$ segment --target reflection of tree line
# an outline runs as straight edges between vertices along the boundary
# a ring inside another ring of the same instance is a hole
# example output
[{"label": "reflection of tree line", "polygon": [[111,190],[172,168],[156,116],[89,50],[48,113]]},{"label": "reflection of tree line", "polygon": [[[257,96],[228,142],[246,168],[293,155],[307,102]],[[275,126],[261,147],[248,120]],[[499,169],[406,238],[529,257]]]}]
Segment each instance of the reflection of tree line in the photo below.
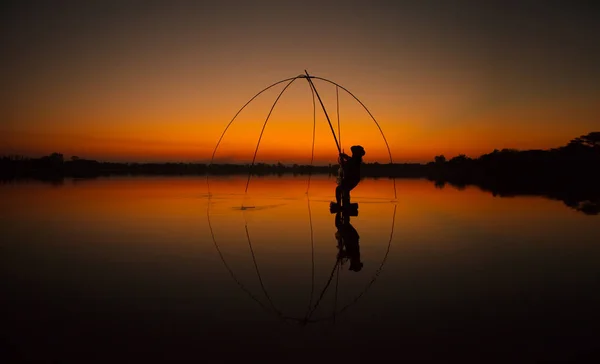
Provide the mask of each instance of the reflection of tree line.
[{"label": "reflection of tree line", "polygon": [[[521,151],[510,149],[497,150],[474,159],[461,155],[448,160],[442,155],[435,157],[434,161],[426,164],[391,164],[365,163],[362,169],[362,176],[380,178],[426,178],[435,182],[437,187],[442,187],[447,183],[461,188],[468,185],[476,185],[487,191],[503,196],[530,194],[541,195],[562,200],[569,206],[589,214],[598,214],[600,209],[600,132],[593,132],[574,139],[565,146],[548,150],[533,150]],[[54,153],[48,156],[36,159],[17,156],[5,156],[0,159],[0,177],[4,180],[23,178],[32,178],[44,180],[60,180],[64,177],[93,177],[117,175],[204,175],[208,173],[218,175],[244,174],[269,175],[292,174],[296,175],[317,174],[337,175],[338,165],[319,166],[271,164],[259,163],[253,166],[238,164],[215,164],[211,165],[195,163],[124,163],[102,162],[74,157],[65,162],[62,154]]]},{"label": "reflection of tree line", "polygon": [[539,195],[563,201],[566,205],[584,213],[596,215],[600,213],[600,132],[594,132],[572,140],[568,145],[550,150],[537,150],[519,151],[507,149],[486,154],[476,159],[459,156],[447,161],[440,155],[432,164],[435,168],[427,176],[430,180],[435,181],[436,187],[442,187],[447,183],[459,188],[463,188],[468,185],[478,186],[483,190],[500,196]]}]

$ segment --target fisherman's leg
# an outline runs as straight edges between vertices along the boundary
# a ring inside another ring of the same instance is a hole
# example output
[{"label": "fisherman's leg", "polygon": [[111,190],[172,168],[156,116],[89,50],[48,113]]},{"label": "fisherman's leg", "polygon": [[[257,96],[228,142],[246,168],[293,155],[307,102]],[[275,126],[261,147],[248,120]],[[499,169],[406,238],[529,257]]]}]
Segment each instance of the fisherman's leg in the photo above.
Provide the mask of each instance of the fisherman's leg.
[{"label": "fisherman's leg", "polygon": [[342,202],[344,206],[349,206],[350,202],[350,191],[358,184],[358,180],[347,180],[342,183],[343,191],[343,202]]},{"label": "fisherman's leg", "polygon": [[338,205],[340,205],[342,198],[342,185],[338,185],[335,190],[336,197],[336,201]]},{"label": "fisherman's leg", "polygon": [[346,183],[343,179],[340,184],[336,187],[336,199],[338,206],[344,206],[346,201],[347,188]]}]

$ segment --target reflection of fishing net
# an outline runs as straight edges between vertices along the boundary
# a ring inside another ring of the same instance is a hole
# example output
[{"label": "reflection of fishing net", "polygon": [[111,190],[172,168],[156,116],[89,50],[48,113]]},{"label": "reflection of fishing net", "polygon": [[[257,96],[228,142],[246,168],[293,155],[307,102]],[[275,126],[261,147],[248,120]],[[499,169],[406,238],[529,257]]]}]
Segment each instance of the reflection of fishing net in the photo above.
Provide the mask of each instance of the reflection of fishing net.
[{"label": "reflection of fishing net", "polygon": [[[309,299],[297,300],[304,302],[301,314],[291,314],[280,309],[271,296],[263,278],[264,272],[270,270],[259,257],[271,254],[284,255],[283,249],[274,251],[260,250],[260,241],[280,239],[270,247],[278,247],[277,243],[283,242],[288,246],[292,238],[289,232],[277,234],[269,230],[261,236],[262,232],[250,229],[245,213],[253,214],[262,210],[263,206],[242,203],[241,208],[230,209],[224,214],[231,214],[234,210],[240,212],[244,218],[243,229],[235,239],[232,235],[236,225],[228,222],[226,231],[216,233],[211,220],[211,205],[223,206],[218,202],[214,204],[211,200],[218,197],[211,193],[209,184],[209,198],[207,212],[208,223],[214,245],[227,271],[241,289],[264,309],[285,321],[306,324],[312,322],[325,322],[333,319],[360,299],[378,277],[387,259],[393,235],[396,208],[394,204],[391,232],[385,248],[381,253],[381,262],[371,277],[362,274],[364,290],[348,299],[346,304],[337,304],[341,265],[346,262],[341,249],[333,254],[336,258],[332,268],[330,259],[323,263],[328,267],[320,270],[314,269],[319,265],[315,257],[315,246],[313,232],[313,219],[309,200],[308,207],[310,226],[310,258],[312,265]],[[283,94],[298,79],[305,79],[311,90],[313,109],[312,143],[307,192],[311,184],[311,176],[315,153],[316,115],[317,99],[322,109],[333,137],[338,154],[342,154],[339,103],[339,89],[343,90],[355,100],[368,114],[375,124],[386,146],[390,164],[393,163],[391,152],[384,134],[379,124],[363,103],[347,89],[332,81],[306,73],[274,83],[259,92],[246,103],[234,116],[224,129],[214,149],[209,166],[209,175],[214,173],[210,167],[215,166],[215,155],[230,127],[243,110],[261,94],[277,85],[285,83],[284,87],[278,94],[263,122],[253,153],[251,162],[243,172],[247,172],[244,191],[245,201],[252,174],[258,173],[263,166],[256,164],[257,155],[266,127],[275,107]],[[319,80],[335,86],[337,125],[337,135],[323,101],[312,80]],[[328,297],[334,301],[333,314],[318,315]],[[243,282],[237,277],[252,274],[252,270],[256,273],[258,286],[251,287],[249,282]],[[231,244],[237,243],[231,254],[227,253],[222,244],[218,244],[220,233],[225,237],[221,242],[226,241]],[[339,168],[337,175],[337,184],[341,182],[343,168]],[[271,272],[273,276],[280,276],[284,266]],[[252,259],[243,259],[240,255],[249,253]],[[282,283],[280,289],[287,289],[287,282]],[[396,198],[395,180],[393,181],[394,198]],[[270,262],[280,260],[271,258]],[[223,216],[223,211],[217,215]],[[328,205],[328,201],[321,202]],[[306,308],[306,301],[310,302]],[[232,265],[232,260],[237,263]],[[279,226],[273,222],[273,226]],[[243,236],[240,240],[239,235]]]},{"label": "reflection of fishing net", "polygon": [[[244,109],[266,91],[280,84],[286,83],[284,87],[278,94],[275,100],[271,106],[262,126],[253,153],[251,163],[240,170],[248,173],[244,191],[247,193],[252,174],[260,173],[262,165],[257,166],[256,163],[257,156],[266,127],[275,107],[280,100],[282,96],[297,79],[306,79],[311,91],[313,107],[313,126],[311,156],[308,177],[308,183],[307,192],[310,187],[310,178],[314,163],[316,120],[316,107],[315,95],[321,106],[334,140],[336,148],[338,153],[342,153],[341,134],[339,106],[339,89],[341,89],[354,99],[368,114],[375,124],[385,144],[389,158],[389,164],[393,163],[392,155],[386,138],[378,122],[364,104],[348,90],[342,86],[334,82],[324,78],[309,75],[307,72],[305,74],[279,81],[267,87],[259,92],[254,96],[245,104],[238,111],[227,125],[218,140],[212,154],[209,166],[209,174],[213,173],[215,169],[215,158],[217,151],[224,140],[224,136]],[[319,80],[335,86],[336,107],[337,121],[337,134],[326,109],[324,103],[315,86],[313,80]],[[337,174],[338,184],[340,183],[341,173],[341,167]],[[393,179],[394,199],[396,198],[396,191],[395,182]],[[288,147],[293,143],[293,140],[286,145],[282,145],[281,149]]]},{"label": "reflection of fishing net", "polygon": [[[313,211],[318,202],[306,201],[308,219],[300,205],[286,208],[275,202],[264,209],[239,210],[233,202],[221,200],[215,203],[210,201],[207,213],[208,225],[215,248],[225,268],[241,290],[265,311],[287,323],[305,325],[309,323],[335,323],[336,318],[360,300],[369,290],[382,271],[390,250],[394,229],[396,204],[391,212],[391,229],[387,217],[370,226],[372,230],[379,230],[380,245],[373,238],[373,233],[365,232],[362,238],[367,244],[363,252],[363,260],[368,261],[368,269],[360,272],[350,272],[338,248],[330,225],[325,226]],[[282,221],[289,221],[292,214],[295,222],[287,225],[285,235],[277,230]],[[297,229],[297,227],[309,227],[309,233]],[[265,216],[279,216],[267,220]],[[303,200],[297,200],[293,203],[301,204]],[[389,231],[389,238],[385,235],[384,231]],[[371,208],[381,210],[381,206]]]}]

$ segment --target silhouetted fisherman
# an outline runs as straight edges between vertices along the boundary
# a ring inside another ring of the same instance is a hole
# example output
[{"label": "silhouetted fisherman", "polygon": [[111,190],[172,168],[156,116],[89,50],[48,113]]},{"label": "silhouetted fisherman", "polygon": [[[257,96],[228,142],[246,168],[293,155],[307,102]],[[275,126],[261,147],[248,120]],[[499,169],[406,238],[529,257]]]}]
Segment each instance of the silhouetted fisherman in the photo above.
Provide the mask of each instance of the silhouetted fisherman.
[{"label": "silhouetted fisherman", "polygon": [[336,202],[338,207],[347,207],[350,203],[350,191],[356,187],[360,181],[361,177],[361,171],[362,158],[366,153],[361,145],[351,146],[352,155],[351,157],[341,152],[338,159],[342,169],[342,177],[336,188]]},{"label": "silhouetted fisherman", "polygon": [[363,264],[360,259],[359,236],[357,231],[350,223],[350,216],[348,213],[336,212],[335,225],[337,229],[335,236],[338,242],[338,259],[341,260],[345,258],[349,259],[350,265],[349,270],[357,272],[361,270],[363,266]]}]

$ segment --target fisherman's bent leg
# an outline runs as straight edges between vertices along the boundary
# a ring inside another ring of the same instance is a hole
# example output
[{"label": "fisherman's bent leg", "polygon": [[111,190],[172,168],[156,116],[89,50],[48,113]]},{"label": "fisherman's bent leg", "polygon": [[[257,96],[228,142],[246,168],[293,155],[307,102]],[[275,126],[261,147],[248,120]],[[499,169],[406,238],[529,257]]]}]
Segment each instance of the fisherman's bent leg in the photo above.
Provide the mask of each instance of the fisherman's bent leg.
[{"label": "fisherman's bent leg", "polygon": [[338,205],[340,205],[342,198],[342,185],[338,185],[335,190],[336,196],[336,201]]},{"label": "fisherman's bent leg", "polygon": [[348,206],[350,203],[350,191],[357,186],[359,180],[346,180],[342,182],[342,184],[338,187],[341,187],[342,193],[342,202],[343,206]]}]

